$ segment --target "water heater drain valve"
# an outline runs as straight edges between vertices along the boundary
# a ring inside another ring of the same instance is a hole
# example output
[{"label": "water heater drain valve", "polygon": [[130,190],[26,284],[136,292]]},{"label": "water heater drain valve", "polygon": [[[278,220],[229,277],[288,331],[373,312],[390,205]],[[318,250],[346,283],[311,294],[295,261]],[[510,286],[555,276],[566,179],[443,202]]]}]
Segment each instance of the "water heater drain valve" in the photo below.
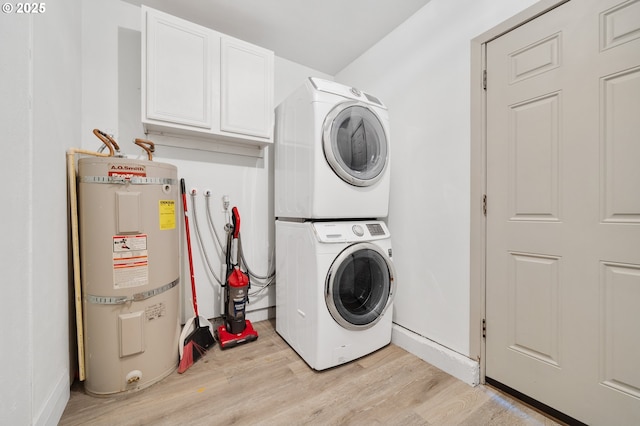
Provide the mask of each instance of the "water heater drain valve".
[{"label": "water heater drain valve", "polygon": [[132,370],[134,371],[129,372],[126,377],[127,384],[132,384],[140,381],[142,377],[142,372],[139,370]]}]

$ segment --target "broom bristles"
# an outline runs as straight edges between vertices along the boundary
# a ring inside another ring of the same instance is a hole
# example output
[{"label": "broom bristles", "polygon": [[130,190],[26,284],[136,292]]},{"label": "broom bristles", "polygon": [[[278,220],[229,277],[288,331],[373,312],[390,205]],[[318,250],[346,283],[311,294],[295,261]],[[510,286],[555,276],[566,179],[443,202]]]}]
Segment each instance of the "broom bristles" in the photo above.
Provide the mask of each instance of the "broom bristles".
[{"label": "broom bristles", "polygon": [[184,346],[183,355],[180,361],[178,369],[178,373],[182,374],[183,373],[194,364],[193,355],[193,341],[190,341]]},{"label": "broom bristles", "polygon": [[183,356],[180,362],[178,369],[178,373],[182,374],[196,362],[199,359],[206,353],[206,349],[198,344],[194,340],[190,340],[184,347],[183,352]]}]

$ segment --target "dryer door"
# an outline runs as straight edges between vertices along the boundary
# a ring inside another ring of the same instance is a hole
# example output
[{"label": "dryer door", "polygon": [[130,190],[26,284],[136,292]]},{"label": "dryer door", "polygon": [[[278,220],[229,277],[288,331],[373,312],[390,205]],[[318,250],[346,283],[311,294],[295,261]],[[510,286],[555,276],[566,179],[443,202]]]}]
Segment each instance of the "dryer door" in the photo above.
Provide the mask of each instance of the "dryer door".
[{"label": "dryer door", "polygon": [[381,121],[375,112],[367,104],[356,102],[346,102],[336,106],[326,117],[323,129],[323,146],[325,156],[329,164],[336,174],[346,182],[355,186],[368,186],[373,184],[381,178],[388,162],[388,139]]},{"label": "dryer door", "polygon": [[345,328],[353,330],[370,328],[378,322],[392,302],[395,292],[395,273],[392,261],[384,251],[377,245],[367,242],[353,244],[342,251],[336,258],[329,269],[326,280],[325,295],[326,304],[334,320]]}]

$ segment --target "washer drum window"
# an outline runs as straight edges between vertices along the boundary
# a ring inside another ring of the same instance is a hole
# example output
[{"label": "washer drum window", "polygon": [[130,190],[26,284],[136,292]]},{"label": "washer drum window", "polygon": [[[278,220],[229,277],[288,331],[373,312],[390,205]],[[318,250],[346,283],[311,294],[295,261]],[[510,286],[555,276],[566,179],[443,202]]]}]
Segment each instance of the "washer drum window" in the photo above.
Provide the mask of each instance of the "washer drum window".
[{"label": "washer drum window", "polygon": [[370,186],[376,182],[382,177],[388,161],[388,141],[383,127],[377,115],[365,104],[354,102],[345,102],[335,107],[327,116],[324,123],[323,138],[323,147],[326,159],[331,167],[338,176],[346,182],[355,186]]},{"label": "washer drum window", "polygon": [[353,330],[370,328],[378,322],[392,302],[395,292],[395,274],[393,263],[380,247],[371,243],[357,243],[348,247],[340,253],[331,266],[328,272],[326,282],[325,301],[330,312],[335,321],[345,328]]}]

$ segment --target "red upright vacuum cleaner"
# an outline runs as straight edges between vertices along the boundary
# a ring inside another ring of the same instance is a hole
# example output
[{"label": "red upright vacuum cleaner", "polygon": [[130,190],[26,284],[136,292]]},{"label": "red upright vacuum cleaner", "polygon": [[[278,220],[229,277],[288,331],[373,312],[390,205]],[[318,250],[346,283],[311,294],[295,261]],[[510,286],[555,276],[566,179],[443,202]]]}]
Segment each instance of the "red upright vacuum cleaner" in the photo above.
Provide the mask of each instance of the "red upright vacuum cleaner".
[{"label": "red upright vacuum cleaner", "polygon": [[240,229],[240,218],[237,207],[232,207],[232,214],[233,227],[228,234],[226,259],[227,265],[227,278],[224,286],[225,292],[225,305],[223,317],[224,323],[217,328],[217,336],[222,350],[256,340],[258,336],[250,321],[245,318],[246,305],[248,301],[248,291],[250,287],[249,276],[240,269],[240,247],[238,240]]}]

